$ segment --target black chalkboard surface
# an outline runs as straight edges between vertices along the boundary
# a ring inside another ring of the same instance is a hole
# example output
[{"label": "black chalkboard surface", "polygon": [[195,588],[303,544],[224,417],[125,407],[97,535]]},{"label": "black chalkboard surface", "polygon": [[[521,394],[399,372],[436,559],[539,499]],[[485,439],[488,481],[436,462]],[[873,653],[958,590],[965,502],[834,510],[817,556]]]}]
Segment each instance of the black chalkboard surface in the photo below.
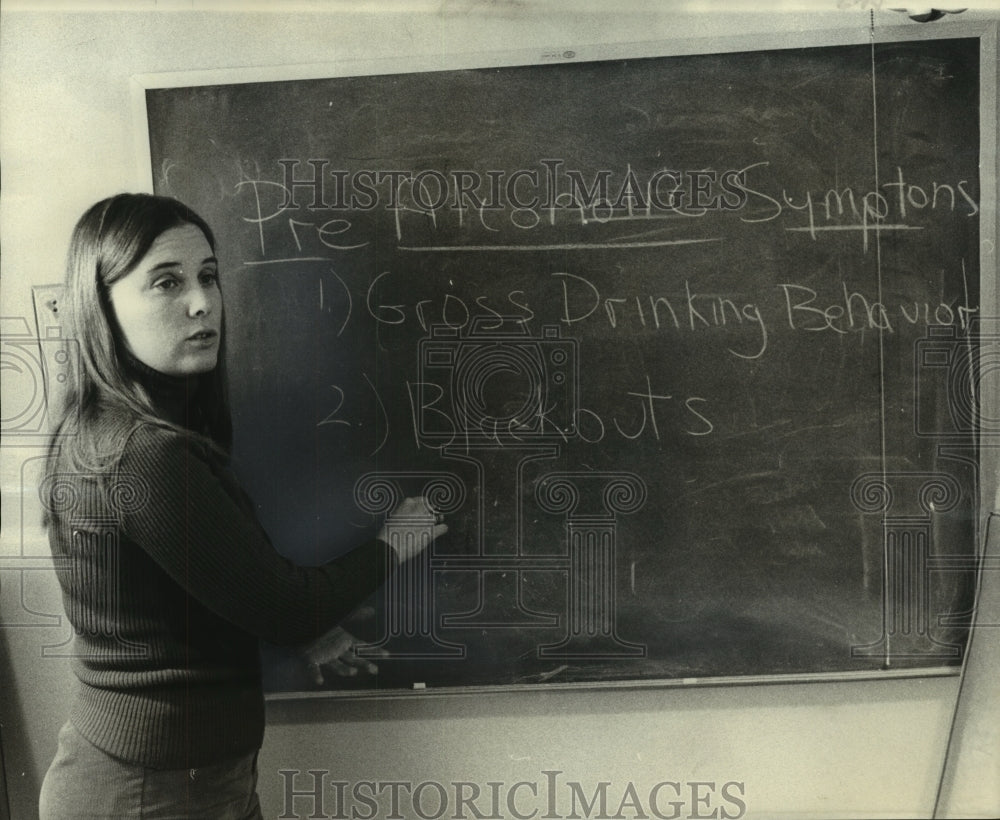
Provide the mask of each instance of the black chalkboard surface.
[{"label": "black chalkboard surface", "polygon": [[[365,689],[701,678],[950,666],[960,662],[972,575],[960,569],[974,552],[978,465],[976,378],[979,277],[979,41],[954,39],[587,62],[567,54],[552,64],[147,89],[146,94],[154,188],[188,202],[214,225],[223,261],[236,466],[278,550],[303,563],[318,563],[369,537],[398,498],[422,493],[446,514],[451,531],[396,576],[353,624],[365,654],[382,654],[378,679],[347,679],[333,688]],[[309,687],[296,664],[268,656],[269,686],[287,692]]]}]

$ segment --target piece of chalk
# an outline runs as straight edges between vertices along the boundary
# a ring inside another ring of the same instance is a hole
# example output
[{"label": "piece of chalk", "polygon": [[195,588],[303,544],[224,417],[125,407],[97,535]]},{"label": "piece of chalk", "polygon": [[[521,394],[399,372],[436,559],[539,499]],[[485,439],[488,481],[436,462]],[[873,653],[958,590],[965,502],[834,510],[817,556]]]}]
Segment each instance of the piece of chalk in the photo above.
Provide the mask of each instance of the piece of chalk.
[{"label": "piece of chalk", "polygon": [[421,689],[426,689],[426,684],[422,682],[416,682],[411,686],[415,690]]}]

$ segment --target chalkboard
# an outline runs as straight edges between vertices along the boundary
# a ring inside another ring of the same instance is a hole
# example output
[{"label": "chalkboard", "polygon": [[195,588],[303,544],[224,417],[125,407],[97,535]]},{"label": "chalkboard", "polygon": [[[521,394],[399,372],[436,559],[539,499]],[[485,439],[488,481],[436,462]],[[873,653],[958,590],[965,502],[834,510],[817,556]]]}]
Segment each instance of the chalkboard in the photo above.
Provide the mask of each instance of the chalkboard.
[{"label": "chalkboard", "polygon": [[[359,690],[669,680],[941,668],[961,663],[976,538],[980,245],[979,39],[955,38],[743,52],[589,60],[569,51],[526,65],[146,88],[153,189],[188,202],[214,226],[223,263],[236,468],[277,548],[300,563],[320,563],[370,536],[396,499],[422,493],[446,514],[451,531],[396,575],[351,625],[365,654],[381,657],[378,679],[345,679],[330,689]],[[310,688],[294,661],[268,653],[268,686],[282,693]]]}]

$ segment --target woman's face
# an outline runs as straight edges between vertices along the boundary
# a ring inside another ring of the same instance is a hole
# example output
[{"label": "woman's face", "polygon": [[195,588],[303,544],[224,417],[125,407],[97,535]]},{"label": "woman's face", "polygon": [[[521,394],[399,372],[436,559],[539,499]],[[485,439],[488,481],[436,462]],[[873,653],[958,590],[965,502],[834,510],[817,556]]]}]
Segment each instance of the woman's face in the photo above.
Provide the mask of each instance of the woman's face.
[{"label": "woman's face", "polygon": [[210,371],[216,366],[219,352],[222,311],[222,297],[218,282],[218,263],[203,232],[196,225],[187,224],[163,231],[133,270],[110,286],[109,295],[115,317],[130,352],[145,365],[168,375],[189,375]]}]

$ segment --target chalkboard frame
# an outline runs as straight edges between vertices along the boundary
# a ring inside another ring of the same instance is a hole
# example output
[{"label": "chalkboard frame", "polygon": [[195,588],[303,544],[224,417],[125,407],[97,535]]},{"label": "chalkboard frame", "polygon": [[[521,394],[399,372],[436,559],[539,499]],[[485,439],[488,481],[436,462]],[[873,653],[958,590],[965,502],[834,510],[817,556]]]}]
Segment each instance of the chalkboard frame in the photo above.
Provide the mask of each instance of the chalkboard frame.
[{"label": "chalkboard frame", "polygon": [[[220,69],[137,75],[131,78],[133,105],[137,189],[154,190],[145,92],[152,89],[288,81],[466,69],[495,68],[652,57],[662,57],[866,44],[873,38],[876,43],[963,38],[978,38],[980,46],[980,234],[983,251],[980,257],[979,276],[981,316],[1000,317],[1000,294],[995,257],[989,250],[997,248],[997,204],[1000,194],[997,181],[998,131],[998,24],[951,22],[936,25],[811,31],[784,35],[611,44],[574,45],[541,51],[531,50],[442,54],[368,60],[348,60],[318,64]],[[852,671],[635,680],[588,681],[546,684],[545,689],[639,688],[702,685],[740,685],[945,675],[959,674],[962,668],[930,666],[894,670]],[[405,697],[531,689],[538,684],[518,683],[405,689],[295,691],[268,693],[270,700],[318,697]],[[980,495],[977,513],[977,548],[981,547],[983,526],[999,493],[1000,449],[983,435],[980,441]],[[1000,416],[1000,397],[987,396],[994,403],[984,408],[984,417],[994,419]]]}]

